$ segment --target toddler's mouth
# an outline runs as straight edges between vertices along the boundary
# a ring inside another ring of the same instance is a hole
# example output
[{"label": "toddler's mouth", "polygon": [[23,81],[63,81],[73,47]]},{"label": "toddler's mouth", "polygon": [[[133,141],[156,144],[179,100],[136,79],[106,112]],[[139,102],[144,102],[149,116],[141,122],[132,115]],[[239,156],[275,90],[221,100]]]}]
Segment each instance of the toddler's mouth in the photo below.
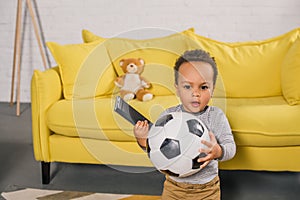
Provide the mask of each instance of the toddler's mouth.
[{"label": "toddler's mouth", "polygon": [[199,107],[200,106],[200,102],[196,101],[192,101],[194,102],[191,102],[191,105],[194,107]]}]

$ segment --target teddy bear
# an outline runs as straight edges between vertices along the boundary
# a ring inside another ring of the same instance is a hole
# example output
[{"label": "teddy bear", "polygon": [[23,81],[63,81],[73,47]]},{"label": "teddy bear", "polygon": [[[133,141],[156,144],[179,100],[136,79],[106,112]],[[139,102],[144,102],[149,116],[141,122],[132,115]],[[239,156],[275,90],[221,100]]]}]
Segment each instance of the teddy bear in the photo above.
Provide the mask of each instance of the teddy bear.
[{"label": "teddy bear", "polygon": [[120,96],[126,101],[130,100],[135,98],[141,101],[148,101],[152,99],[153,98],[153,94],[145,88],[149,88],[151,87],[151,83],[147,81],[144,77],[140,76],[143,71],[145,66],[145,62],[143,59],[139,58],[128,58],[126,59],[121,59],[119,64],[122,69],[124,73],[124,75],[118,77],[115,81],[115,85],[120,88]]}]

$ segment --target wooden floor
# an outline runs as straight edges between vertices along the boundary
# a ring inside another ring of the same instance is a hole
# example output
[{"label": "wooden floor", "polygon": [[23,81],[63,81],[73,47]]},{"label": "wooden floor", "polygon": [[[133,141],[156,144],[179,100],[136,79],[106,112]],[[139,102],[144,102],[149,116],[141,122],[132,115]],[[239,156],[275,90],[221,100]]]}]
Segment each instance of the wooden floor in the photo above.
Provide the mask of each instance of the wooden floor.
[{"label": "wooden floor", "polygon": [[80,200],[96,200],[94,199],[101,200],[160,200],[161,198],[160,196],[150,195],[142,195],[120,194],[101,193],[87,192],[66,191],[54,190],[38,189],[30,188],[26,188],[22,189],[17,189],[13,191],[5,192],[1,193],[2,197],[6,200],[31,200],[35,199],[44,200],[69,200],[73,199]]},{"label": "wooden floor", "polygon": [[[123,167],[119,166],[92,165],[78,164],[56,163],[51,165],[51,181],[49,185],[45,185],[41,184],[41,180],[40,163],[36,162],[33,155],[31,131],[31,109],[30,104],[21,104],[21,114],[18,118],[15,114],[15,107],[10,107],[8,103],[0,103],[0,193],[7,191],[13,187],[55,190],[89,192],[119,194],[127,194],[150,195],[159,196],[162,191],[164,176],[152,168]],[[283,200],[299,199],[300,193],[300,173],[286,172],[240,171],[220,171],[222,200]],[[282,160],[283,163],[285,158],[277,158]]]}]

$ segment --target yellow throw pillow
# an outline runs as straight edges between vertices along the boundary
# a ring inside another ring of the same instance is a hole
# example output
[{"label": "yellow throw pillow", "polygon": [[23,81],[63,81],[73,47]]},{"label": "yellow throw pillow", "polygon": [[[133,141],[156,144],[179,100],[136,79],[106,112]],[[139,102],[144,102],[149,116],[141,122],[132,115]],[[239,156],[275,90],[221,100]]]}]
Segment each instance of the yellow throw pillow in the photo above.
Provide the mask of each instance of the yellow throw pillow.
[{"label": "yellow throw pillow", "polygon": [[96,41],[100,41],[102,42],[106,40],[105,38],[95,35],[95,34],[88,30],[83,29],[82,32],[82,38],[84,42],[84,43],[88,43]]},{"label": "yellow throw pillow", "polygon": [[297,38],[298,30],[293,30],[283,35],[265,40],[259,41],[240,42],[230,43],[222,42],[210,39],[189,31],[185,32],[195,40],[201,48],[209,52],[216,60],[220,74],[220,77],[223,81],[227,98],[228,97],[238,98],[241,97],[247,97],[251,98],[260,97],[277,96],[282,95],[281,82],[281,64],[287,52],[295,39]]},{"label": "yellow throw pillow", "polygon": [[[175,93],[174,86],[174,76],[173,67],[177,58],[186,50],[194,48],[196,44],[192,39],[183,32],[176,33],[163,37],[140,40],[121,38],[115,38],[105,39],[99,36],[98,36],[87,30],[83,30],[82,35],[84,42],[102,41],[105,40],[103,43],[106,48],[111,59],[112,64],[119,77],[124,74],[119,64],[120,60],[124,58],[141,58],[145,60],[146,65],[142,76],[152,83],[150,90],[154,95],[167,95]],[[194,32],[193,27],[185,31]],[[192,43],[195,44],[193,47]]]},{"label": "yellow throw pillow", "polygon": [[282,64],[281,73],[281,77],[282,91],[283,95],[287,102],[291,105],[295,105],[300,104],[300,36],[299,34],[298,38],[293,45],[289,50],[284,59]]},{"label": "yellow throw pillow", "polygon": [[114,38],[106,40],[105,45],[109,54],[114,68],[118,75],[119,76],[123,75],[124,73],[119,65],[120,60],[126,58],[140,58],[144,59],[146,65],[142,76],[152,83],[152,88],[149,90],[155,95],[169,95],[175,93],[174,86],[174,76],[173,67],[178,57],[183,54],[183,52],[187,50],[192,49],[189,43],[190,38],[182,33],[176,33],[165,37],[142,40],[132,40],[128,39]]},{"label": "yellow throw pillow", "polygon": [[107,54],[105,47],[98,41],[92,43],[76,44],[61,45],[57,43],[53,42],[47,42],[47,45],[51,52],[59,68],[61,76],[63,88],[63,92],[65,99],[89,98],[94,97],[106,95],[110,95],[112,93],[114,85],[113,80],[115,79],[116,75],[113,69],[110,65],[110,60]]},{"label": "yellow throw pillow", "polygon": [[[82,38],[84,43],[86,43],[98,41],[102,42],[110,38],[104,38],[95,34],[92,32],[88,30],[84,29],[82,31]],[[189,31],[194,32],[194,28],[190,28],[182,32],[183,34],[185,31]],[[140,41],[138,40],[131,40],[134,41]],[[125,39],[127,38],[123,38],[121,39]],[[155,39],[154,37],[153,39]]]}]

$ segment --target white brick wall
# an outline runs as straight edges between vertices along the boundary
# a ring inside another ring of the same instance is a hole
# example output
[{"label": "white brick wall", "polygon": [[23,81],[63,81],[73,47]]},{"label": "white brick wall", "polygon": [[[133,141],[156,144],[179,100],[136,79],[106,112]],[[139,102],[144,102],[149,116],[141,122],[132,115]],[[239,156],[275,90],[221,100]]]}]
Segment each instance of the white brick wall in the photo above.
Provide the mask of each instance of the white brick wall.
[{"label": "white brick wall", "polygon": [[[64,44],[81,42],[81,29],[87,29],[104,37],[111,37],[135,29],[141,29],[144,27],[157,27],[168,30],[180,31],[193,26],[198,34],[218,40],[223,41],[238,41],[259,40],[264,39],[282,34],[300,26],[300,0],[253,0],[249,1],[237,0],[153,0],[44,0],[40,1],[36,0],[42,23],[45,37],[47,41],[53,41]],[[0,102],[8,102],[10,99],[10,93],[14,43],[17,0],[0,0]],[[43,70],[43,65],[34,33],[28,11],[25,22],[24,39],[21,79],[21,102],[30,102],[30,82],[32,73],[34,69],[38,69]],[[140,37],[152,37],[161,36],[165,31],[153,33],[153,31]],[[52,65],[56,65],[52,57],[51,59]]]}]

